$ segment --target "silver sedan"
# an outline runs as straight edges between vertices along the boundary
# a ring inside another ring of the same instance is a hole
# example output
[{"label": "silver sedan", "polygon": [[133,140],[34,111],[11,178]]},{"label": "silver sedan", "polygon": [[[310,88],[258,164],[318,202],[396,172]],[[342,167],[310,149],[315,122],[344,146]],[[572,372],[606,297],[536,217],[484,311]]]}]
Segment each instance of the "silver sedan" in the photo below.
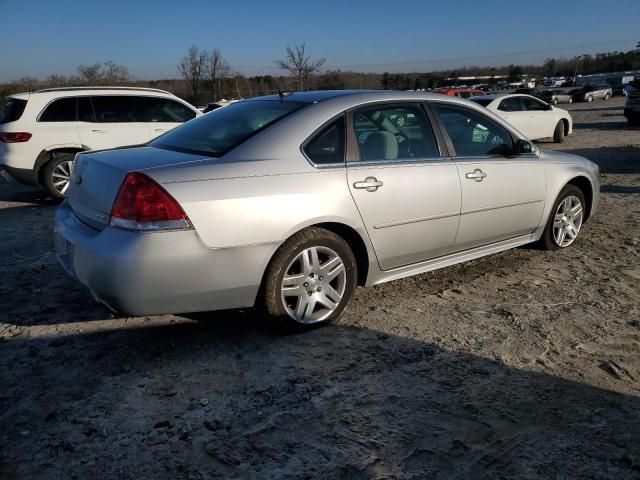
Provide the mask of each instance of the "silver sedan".
[{"label": "silver sedan", "polygon": [[367,286],[433,270],[533,242],[555,251],[574,244],[584,224],[596,211],[599,194],[598,167],[582,157],[555,152],[542,152],[495,114],[474,103],[454,97],[407,92],[324,91],[265,97],[239,102],[196,119],[142,147],[83,153],[76,156],[67,200],[58,209],[55,222],[57,256],[64,269],[89,288],[96,299],[118,313],[141,315],[204,311],[257,306],[269,317],[299,329],[327,323],[341,315],[357,285]]}]

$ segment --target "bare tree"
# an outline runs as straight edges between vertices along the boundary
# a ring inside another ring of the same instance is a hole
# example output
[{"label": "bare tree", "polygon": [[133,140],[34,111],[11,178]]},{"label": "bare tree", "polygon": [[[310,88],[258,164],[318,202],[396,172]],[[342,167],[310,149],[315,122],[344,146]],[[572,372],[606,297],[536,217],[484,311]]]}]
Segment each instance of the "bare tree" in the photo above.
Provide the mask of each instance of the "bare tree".
[{"label": "bare tree", "polygon": [[230,68],[228,64],[222,55],[221,50],[215,47],[208,55],[205,67],[205,72],[210,87],[213,100],[218,100],[222,94],[222,82],[229,76]]},{"label": "bare tree", "polygon": [[101,65],[97,63],[93,65],[86,65],[82,64],[77,67],[77,71],[79,75],[82,82],[87,85],[96,85],[100,83],[102,79]]},{"label": "bare tree", "polygon": [[44,84],[48,87],[59,87],[67,85],[69,83],[69,79],[63,75],[51,74],[44,80]]},{"label": "bare tree", "polygon": [[199,91],[202,80],[206,62],[207,62],[208,55],[205,50],[201,51],[199,49],[196,45],[192,45],[189,49],[187,54],[177,66],[178,70],[190,85],[193,96],[193,101],[196,105],[198,103]]},{"label": "bare tree", "polygon": [[304,91],[308,90],[309,80],[310,76],[322,66],[326,61],[325,57],[317,60],[311,60],[311,56],[305,53],[306,46],[304,42],[300,45],[296,44],[292,47],[286,46],[286,59],[274,62],[282,69],[288,71],[297,82],[299,90]]},{"label": "bare tree", "polygon": [[104,62],[104,70],[102,74],[103,79],[106,84],[109,85],[126,82],[130,80],[131,76],[128,70],[125,66],[118,65],[111,61]]}]

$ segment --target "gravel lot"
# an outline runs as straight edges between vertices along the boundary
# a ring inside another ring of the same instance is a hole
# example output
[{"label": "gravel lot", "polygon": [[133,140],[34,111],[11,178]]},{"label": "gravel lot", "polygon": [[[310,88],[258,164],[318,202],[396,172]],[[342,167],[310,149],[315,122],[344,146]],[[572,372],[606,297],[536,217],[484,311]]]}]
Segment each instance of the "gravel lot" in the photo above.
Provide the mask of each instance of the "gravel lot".
[{"label": "gravel lot", "polygon": [[579,153],[601,164],[603,188],[600,211],[585,227],[578,243],[562,253],[521,248],[461,265],[359,291],[344,317],[335,325],[303,335],[279,336],[268,329],[253,312],[221,312],[184,317],[114,318],[93,300],[87,291],[63,273],[52,253],[52,219],[56,205],[37,190],[0,183],[0,479],[160,479],[260,478],[397,479],[507,479],[639,478],[640,470],[640,130],[628,127],[622,115],[623,99],[570,105],[576,129],[562,146],[540,141],[540,147]]}]

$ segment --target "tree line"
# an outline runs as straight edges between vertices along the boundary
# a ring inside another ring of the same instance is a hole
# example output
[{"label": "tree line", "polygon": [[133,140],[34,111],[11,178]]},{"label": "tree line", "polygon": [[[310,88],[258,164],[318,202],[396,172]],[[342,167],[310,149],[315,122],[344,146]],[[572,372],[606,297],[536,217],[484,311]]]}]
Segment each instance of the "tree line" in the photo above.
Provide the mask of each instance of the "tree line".
[{"label": "tree line", "polygon": [[283,57],[274,61],[274,67],[281,70],[282,74],[247,76],[233,69],[219,48],[204,51],[196,45],[192,45],[176,66],[181,79],[143,80],[134,79],[127,68],[110,61],[89,65],[79,65],[74,76],[51,75],[44,79],[25,77],[0,86],[0,98],[21,91],[31,91],[43,88],[65,86],[122,85],[157,88],[169,91],[197,105],[210,101],[235,98],[245,98],[287,91],[321,90],[332,89],[380,89],[417,90],[468,83],[460,77],[480,77],[500,79],[519,80],[525,74],[539,78],[544,76],[572,77],[576,71],[583,75],[640,69],[640,41],[634,49],[625,52],[619,51],[585,54],[568,58],[548,58],[541,64],[490,66],[467,66],[455,69],[420,72],[398,73],[369,73],[331,69],[321,70],[327,59],[312,57],[305,43],[286,46]]}]

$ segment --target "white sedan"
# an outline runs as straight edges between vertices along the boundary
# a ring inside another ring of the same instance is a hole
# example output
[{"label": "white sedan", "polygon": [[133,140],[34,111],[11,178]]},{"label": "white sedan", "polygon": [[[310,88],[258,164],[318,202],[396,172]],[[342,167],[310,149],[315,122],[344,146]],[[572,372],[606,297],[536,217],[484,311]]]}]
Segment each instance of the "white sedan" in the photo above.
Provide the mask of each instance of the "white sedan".
[{"label": "white sedan", "polygon": [[573,121],[568,111],[554,106],[532,96],[521,94],[513,94],[509,95],[490,95],[475,97],[469,99],[484,106],[504,119],[531,140],[546,138],[553,138],[556,143],[562,143],[565,136],[572,133]]}]

